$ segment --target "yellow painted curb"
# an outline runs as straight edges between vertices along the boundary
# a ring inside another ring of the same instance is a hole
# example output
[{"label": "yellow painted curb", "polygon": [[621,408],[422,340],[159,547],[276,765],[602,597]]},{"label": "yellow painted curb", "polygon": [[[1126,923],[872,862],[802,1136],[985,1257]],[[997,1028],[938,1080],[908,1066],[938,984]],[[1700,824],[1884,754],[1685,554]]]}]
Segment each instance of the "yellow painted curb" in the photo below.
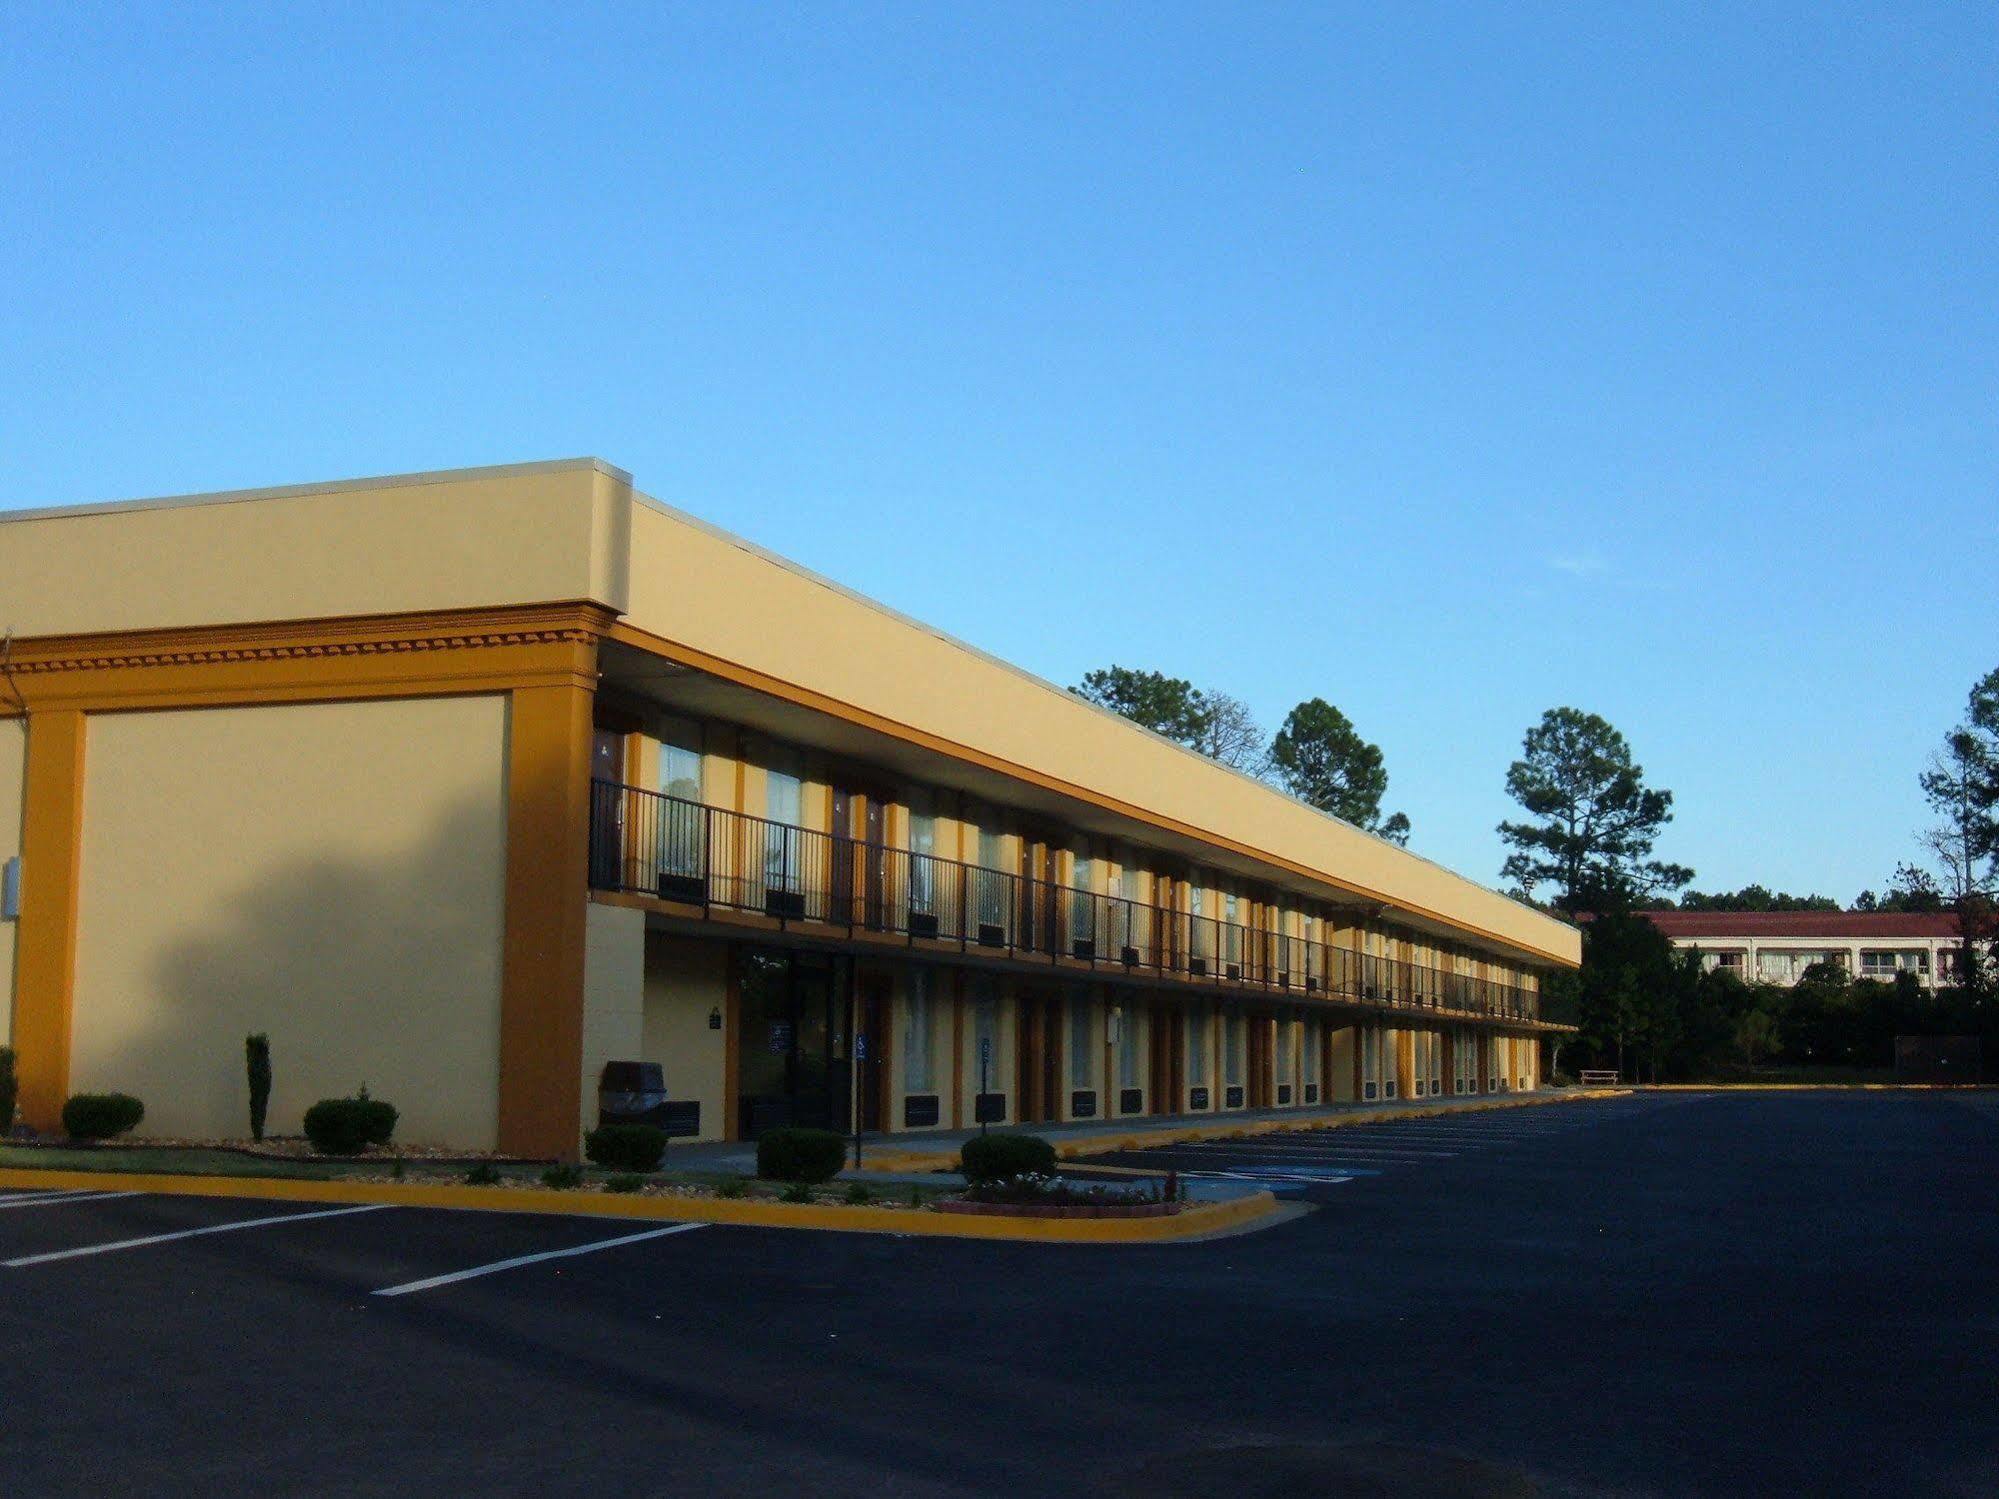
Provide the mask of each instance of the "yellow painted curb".
[{"label": "yellow painted curb", "polygon": [[503,1186],[480,1187],[450,1184],[392,1183],[0,1168],[0,1188],[118,1190],[165,1195],[324,1203],[378,1203],[427,1208],[712,1223],[775,1228],[887,1233],[956,1238],[1095,1244],[1173,1241],[1234,1227],[1277,1211],[1274,1195],[1263,1191],[1222,1202],[1191,1205],[1173,1216],[1132,1219],[1012,1218],[845,1205],[813,1205],[714,1198],[649,1197],[637,1194],[568,1193]]},{"label": "yellow painted curb", "polygon": [[[1077,1137],[1054,1141],[1057,1157],[1066,1159],[1118,1150],[1137,1150],[1199,1140],[1246,1138],[1268,1134],[1313,1131],[1392,1121],[1429,1118],[1623,1096],[1632,1091],[1628,1087],[1578,1090],[1558,1094],[1499,1097],[1472,1103],[1403,1106],[1333,1114],[1309,1114],[1275,1119],[1191,1125],[1165,1130],[1148,1130]],[[893,1173],[953,1170],[958,1160],[958,1149],[924,1151],[870,1151],[864,1159],[864,1170]]]}]

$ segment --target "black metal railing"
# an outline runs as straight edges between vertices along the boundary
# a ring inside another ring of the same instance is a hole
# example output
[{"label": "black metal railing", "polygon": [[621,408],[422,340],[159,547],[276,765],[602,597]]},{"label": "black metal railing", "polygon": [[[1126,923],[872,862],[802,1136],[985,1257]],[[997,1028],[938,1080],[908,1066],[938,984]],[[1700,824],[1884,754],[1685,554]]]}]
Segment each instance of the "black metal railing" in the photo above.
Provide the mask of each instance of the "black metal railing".
[{"label": "black metal railing", "polygon": [[1537,995],[1525,988],[1018,874],[798,827],[601,779],[592,783],[589,874],[593,886],[690,905],[756,913],[778,921],[876,933],[1010,956],[1236,988],[1507,1019],[1535,1019]]}]

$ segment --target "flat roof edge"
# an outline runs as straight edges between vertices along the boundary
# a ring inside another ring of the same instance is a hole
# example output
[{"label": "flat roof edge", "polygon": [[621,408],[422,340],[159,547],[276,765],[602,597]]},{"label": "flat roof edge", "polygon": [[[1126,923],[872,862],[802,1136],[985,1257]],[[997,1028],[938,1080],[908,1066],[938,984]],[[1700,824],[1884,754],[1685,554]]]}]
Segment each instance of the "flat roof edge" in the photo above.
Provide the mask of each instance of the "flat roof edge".
[{"label": "flat roof edge", "polygon": [[630,486],[632,475],[598,457],[581,457],[479,467],[446,469],[279,486],[186,494],[71,505],[0,510],[0,523],[59,518],[74,518],[152,510],[228,504],[399,487],[408,487],[559,472],[594,471]]}]

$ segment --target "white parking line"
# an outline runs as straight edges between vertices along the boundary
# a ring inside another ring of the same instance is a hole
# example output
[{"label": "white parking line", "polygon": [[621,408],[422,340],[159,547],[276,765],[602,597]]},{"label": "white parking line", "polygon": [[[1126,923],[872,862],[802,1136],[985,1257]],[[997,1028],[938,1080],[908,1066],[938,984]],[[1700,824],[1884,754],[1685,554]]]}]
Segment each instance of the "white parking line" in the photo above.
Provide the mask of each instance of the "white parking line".
[{"label": "white parking line", "polygon": [[159,1234],[102,1244],[25,1256],[0,1262],[0,1267],[19,1268],[45,1263],[132,1249],[201,1236],[338,1216],[391,1209],[394,1204],[366,1204],[362,1205],[234,1221],[195,1229]]},{"label": "white parking line", "polygon": [[376,1290],[372,1295],[389,1297],[400,1296],[484,1276],[518,1267],[551,1260],[582,1255],[619,1246],[653,1239],[706,1227],[705,1223],[681,1223],[662,1228],[561,1249],[520,1256],[459,1271],[447,1273]]},{"label": "white parking line", "polygon": [[1361,1145],[1312,1145],[1300,1143],[1275,1144],[1266,1140],[1252,1143],[1229,1142],[1225,1145],[1190,1147],[1202,1154],[1215,1153],[1245,1154],[1261,1156],[1273,1154],[1310,1155],[1363,1153],[1414,1159],[1445,1159],[1454,1157],[1458,1152],[1450,1150],[1404,1147]]},{"label": "white parking line", "polygon": [[135,1191],[79,1191],[50,1192],[0,1199],[0,1210],[14,1208],[97,1201],[143,1195]]}]

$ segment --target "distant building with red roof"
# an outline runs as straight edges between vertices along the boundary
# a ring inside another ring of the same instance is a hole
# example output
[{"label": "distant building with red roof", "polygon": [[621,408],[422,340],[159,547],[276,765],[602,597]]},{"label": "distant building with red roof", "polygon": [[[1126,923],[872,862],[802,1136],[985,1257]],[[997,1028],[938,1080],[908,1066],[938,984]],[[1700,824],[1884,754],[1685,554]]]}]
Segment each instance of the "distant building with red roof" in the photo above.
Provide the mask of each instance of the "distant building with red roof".
[{"label": "distant building with red roof", "polygon": [[1899,972],[1912,972],[1926,987],[1954,981],[1960,939],[1955,915],[1948,913],[1837,912],[1829,911],[1748,912],[1657,910],[1640,913],[1680,948],[1698,948],[1706,969],[1728,968],[1749,981],[1794,984],[1814,961],[1838,961],[1854,976],[1892,981]]}]

